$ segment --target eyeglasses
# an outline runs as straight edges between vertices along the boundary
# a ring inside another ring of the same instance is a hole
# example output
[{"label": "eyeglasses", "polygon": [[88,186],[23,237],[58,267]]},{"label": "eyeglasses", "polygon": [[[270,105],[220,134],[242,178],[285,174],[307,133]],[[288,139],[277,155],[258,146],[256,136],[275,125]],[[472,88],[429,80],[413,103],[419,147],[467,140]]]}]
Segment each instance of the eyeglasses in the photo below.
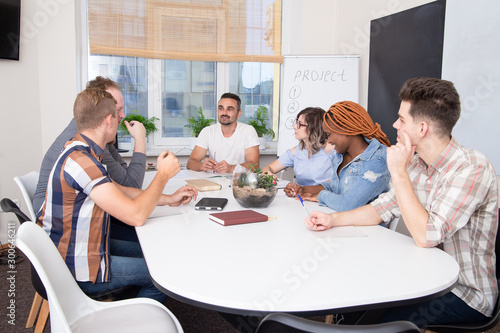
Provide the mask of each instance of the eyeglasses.
[{"label": "eyeglasses", "polygon": [[293,125],[297,127],[297,129],[300,129],[302,127],[307,127],[307,125],[302,123],[297,119],[296,119],[293,124]]}]

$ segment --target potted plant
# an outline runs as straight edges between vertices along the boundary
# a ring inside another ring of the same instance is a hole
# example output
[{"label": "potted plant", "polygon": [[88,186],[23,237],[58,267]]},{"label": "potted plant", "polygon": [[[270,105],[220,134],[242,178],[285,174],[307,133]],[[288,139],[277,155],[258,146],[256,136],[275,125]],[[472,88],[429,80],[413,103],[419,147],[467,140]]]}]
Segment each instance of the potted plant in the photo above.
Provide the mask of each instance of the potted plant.
[{"label": "potted plant", "polygon": [[268,117],[268,109],[261,105],[256,109],[256,111],[253,119],[248,122],[248,124],[254,127],[259,137],[270,136],[273,140],[275,137],[275,133],[272,129],[267,127]]},{"label": "potted plant", "polygon": [[192,116],[186,120],[189,122],[183,127],[186,127],[190,129],[193,137],[198,137],[198,136],[202,129],[208,126],[213,122],[216,120],[209,118],[205,118],[201,105],[198,110],[198,114],[195,118],[195,116]]},{"label": "potted plant", "polygon": [[121,136],[128,135],[130,134],[125,124],[124,125],[124,121],[129,121],[127,122],[136,121],[141,122],[144,126],[146,130],[146,136],[157,131],[158,129],[155,124],[155,121],[160,120],[156,117],[152,117],[148,119],[142,115],[136,112],[138,111],[134,109],[133,113],[132,113],[128,115],[124,118],[121,121],[118,129],[121,131]]},{"label": "potted plant", "polygon": [[263,149],[265,146],[265,136],[270,136],[273,140],[275,137],[275,133],[272,128],[267,128],[268,122],[268,109],[261,104],[257,109],[255,113],[254,118],[247,123],[252,126],[253,126],[256,131],[259,138],[261,138],[261,145]]}]

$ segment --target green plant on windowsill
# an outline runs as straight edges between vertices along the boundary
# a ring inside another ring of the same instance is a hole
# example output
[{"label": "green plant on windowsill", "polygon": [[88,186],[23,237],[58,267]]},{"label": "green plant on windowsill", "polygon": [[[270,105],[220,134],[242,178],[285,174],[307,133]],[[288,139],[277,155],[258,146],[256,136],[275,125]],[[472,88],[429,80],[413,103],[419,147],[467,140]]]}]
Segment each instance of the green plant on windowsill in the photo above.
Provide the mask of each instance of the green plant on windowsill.
[{"label": "green plant on windowsill", "polygon": [[268,109],[261,105],[257,108],[254,117],[255,118],[249,121],[248,122],[249,125],[253,126],[257,133],[258,137],[270,136],[272,140],[273,139],[275,138],[275,133],[272,128],[268,128],[268,123],[267,125],[268,119]]},{"label": "green plant on windowsill", "polygon": [[202,107],[200,106],[198,110],[198,115],[195,117],[196,116],[192,116],[186,120],[189,122],[183,127],[186,127],[190,129],[193,137],[198,137],[202,129],[208,126],[213,122],[216,120],[209,118],[205,117]]},{"label": "green plant on windowsill", "polygon": [[141,122],[144,126],[146,130],[146,136],[157,131],[158,129],[155,124],[155,121],[159,120],[158,118],[154,117],[152,117],[148,119],[142,115],[137,113],[137,110],[134,110],[133,113],[132,113],[128,115],[121,121],[118,129],[121,131],[121,136],[128,135],[130,134],[125,124],[124,125],[124,121],[129,121],[127,122],[136,121]]}]

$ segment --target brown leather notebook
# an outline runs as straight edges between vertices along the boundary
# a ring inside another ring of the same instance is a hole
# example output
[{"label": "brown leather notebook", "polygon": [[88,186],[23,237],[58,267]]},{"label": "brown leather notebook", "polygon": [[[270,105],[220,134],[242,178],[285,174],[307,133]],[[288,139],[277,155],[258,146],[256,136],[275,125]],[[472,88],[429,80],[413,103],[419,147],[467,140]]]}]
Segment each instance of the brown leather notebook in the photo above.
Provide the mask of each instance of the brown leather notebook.
[{"label": "brown leather notebook", "polygon": [[268,216],[257,212],[252,210],[240,210],[238,211],[230,211],[226,212],[216,213],[209,214],[209,218],[214,221],[225,226],[241,224],[247,223],[260,222],[268,221]]}]

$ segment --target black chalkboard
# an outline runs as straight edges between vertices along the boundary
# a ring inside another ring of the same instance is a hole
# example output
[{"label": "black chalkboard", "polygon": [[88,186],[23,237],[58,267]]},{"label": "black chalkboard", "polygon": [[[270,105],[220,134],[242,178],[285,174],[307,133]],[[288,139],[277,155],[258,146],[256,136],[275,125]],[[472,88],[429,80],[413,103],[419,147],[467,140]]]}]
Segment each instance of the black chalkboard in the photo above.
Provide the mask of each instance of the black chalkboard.
[{"label": "black chalkboard", "polygon": [[400,103],[399,91],[403,83],[408,79],[414,77],[430,77],[441,78],[443,50],[445,9],[446,0],[439,0],[434,2],[371,21],[369,73],[368,100],[368,111],[375,122],[379,123],[391,142],[396,144],[396,131],[391,125],[396,121]]}]

